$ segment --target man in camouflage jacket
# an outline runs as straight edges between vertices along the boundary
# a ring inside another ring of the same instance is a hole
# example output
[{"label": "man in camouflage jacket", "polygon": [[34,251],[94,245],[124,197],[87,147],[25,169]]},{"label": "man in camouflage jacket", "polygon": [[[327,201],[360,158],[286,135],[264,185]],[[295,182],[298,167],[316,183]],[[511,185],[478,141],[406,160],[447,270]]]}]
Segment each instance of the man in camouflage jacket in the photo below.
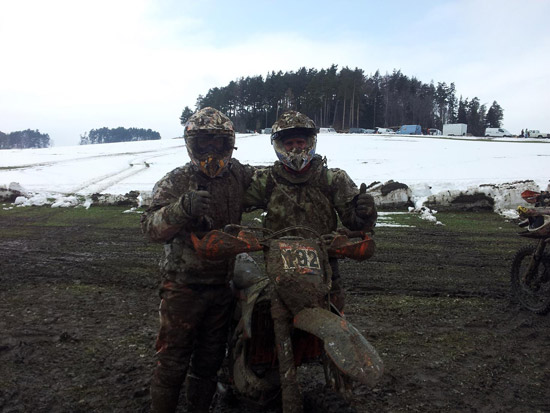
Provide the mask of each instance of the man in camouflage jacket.
[{"label": "man in camouflage jacket", "polygon": [[[377,215],[373,197],[366,193],[364,183],[360,191],[345,171],[327,167],[325,159],[315,153],[317,129],[313,121],[299,112],[290,111],[283,114],[272,127],[271,141],[279,160],[271,167],[257,170],[245,197],[245,206],[249,209],[264,209],[267,213],[264,219],[264,227],[275,231],[287,227],[296,225],[310,227],[320,234],[327,234],[337,229],[338,216],[344,226],[351,230],[369,230],[374,227]],[[293,355],[291,350],[279,354],[279,363],[284,411],[301,412],[301,396],[297,381]],[[336,259],[331,259],[332,277],[331,300],[338,310],[342,311],[344,306],[344,295],[339,282],[338,264]],[[291,323],[291,316],[280,300],[273,299],[271,309],[272,316],[276,325]],[[290,337],[276,337],[278,349],[291,349],[285,342]],[[296,235],[311,237],[310,233],[297,233]]]},{"label": "man in camouflage jacket", "polygon": [[[264,227],[275,231],[294,225],[308,226],[322,235],[336,230],[339,217],[343,225],[351,230],[372,230],[378,217],[373,197],[364,190],[360,191],[345,171],[337,168],[328,168],[325,159],[315,153],[316,143],[316,127],[313,121],[304,114],[294,111],[290,111],[283,114],[272,127],[271,141],[279,160],[273,166],[256,170],[252,183],[245,195],[245,207],[250,210],[263,208],[267,213],[264,220]],[[339,277],[336,260],[332,260],[333,280],[336,281]]]},{"label": "man in camouflage jacket", "polygon": [[141,222],[142,229],[151,241],[164,243],[164,256],[160,262],[161,280],[160,328],[156,343],[158,361],[151,382],[152,412],[176,412],[180,390],[189,371],[187,382],[188,412],[207,412],[216,388],[216,374],[224,359],[232,297],[229,281],[232,274],[233,262],[229,260],[210,261],[198,258],[191,244],[190,234],[203,232],[213,229],[221,229],[227,224],[240,224],[242,212],[242,197],[250,182],[253,171],[251,167],[242,165],[231,157],[235,141],[234,127],[229,118],[213,108],[204,108],[193,115],[185,125],[184,134],[191,162],[170,172],[155,185],[151,205],[143,215]]}]

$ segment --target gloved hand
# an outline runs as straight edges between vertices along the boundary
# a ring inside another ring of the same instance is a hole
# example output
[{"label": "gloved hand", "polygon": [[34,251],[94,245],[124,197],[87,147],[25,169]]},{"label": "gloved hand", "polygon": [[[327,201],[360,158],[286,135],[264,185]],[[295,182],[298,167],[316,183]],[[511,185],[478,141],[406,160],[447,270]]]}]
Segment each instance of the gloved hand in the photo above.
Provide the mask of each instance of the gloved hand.
[{"label": "gloved hand", "polygon": [[207,213],[210,206],[211,200],[211,196],[209,192],[205,190],[193,190],[195,191],[190,191],[185,194],[182,199],[182,204],[184,211],[192,217],[196,218],[203,216]]},{"label": "gloved hand", "polygon": [[366,186],[363,182],[360,187],[360,192],[357,196],[356,201],[355,211],[356,215],[360,218],[368,218],[373,212],[375,206],[374,199],[371,195],[366,193]]}]

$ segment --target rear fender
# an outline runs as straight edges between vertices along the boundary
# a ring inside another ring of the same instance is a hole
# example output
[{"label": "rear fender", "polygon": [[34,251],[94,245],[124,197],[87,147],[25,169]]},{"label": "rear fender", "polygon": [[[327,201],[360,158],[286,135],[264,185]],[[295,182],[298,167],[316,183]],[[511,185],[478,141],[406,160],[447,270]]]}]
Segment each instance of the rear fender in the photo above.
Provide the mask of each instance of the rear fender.
[{"label": "rear fender", "polygon": [[298,313],[294,318],[294,326],[314,335],[323,340],[325,351],[338,369],[355,380],[372,387],[377,383],[383,372],[383,362],[375,349],[357,329],[343,318],[322,308],[306,308]]}]

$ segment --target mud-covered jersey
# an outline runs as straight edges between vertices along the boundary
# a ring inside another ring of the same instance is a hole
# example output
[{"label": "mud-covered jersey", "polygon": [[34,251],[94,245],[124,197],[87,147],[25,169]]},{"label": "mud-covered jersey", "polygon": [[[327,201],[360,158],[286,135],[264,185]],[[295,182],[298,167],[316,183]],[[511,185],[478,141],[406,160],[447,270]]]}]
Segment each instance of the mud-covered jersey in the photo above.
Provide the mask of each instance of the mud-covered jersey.
[{"label": "mud-covered jersey", "polygon": [[[230,164],[221,176],[210,178],[201,173],[190,163],[173,170],[156,183],[153,192],[151,204],[141,217],[141,229],[151,241],[164,242],[164,255],[160,263],[161,272],[164,279],[185,284],[220,284],[226,282],[232,271],[232,260],[223,260],[215,261],[199,259],[193,248],[190,237],[191,232],[203,232],[212,229],[221,229],[228,224],[239,224],[243,213],[242,200],[245,191],[251,182],[253,168],[247,165],[243,165],[233,158]],[[193,218],[183,209],[182,200],[186,193],[195,190],[207,190],[211,195],[211,205],[206,218]]]},{"label": "mud-covered jersey", "polygon": [[[325,160],[317,154],[311,162],[311,167],[305,172],[297,173],[287,170],[281,162],[276,162],[273,166],[256,170],[251,184],[245,195],[244,205],[248,210],[263,209],[267,211],[264,221],[264,226],[269,229],[276,230],[295,225],[308,226],[320,234],[329,233],[337,228],[339,216],[343,225],[352,230],[363,230],[371,228],[375,223],[377,216],[376,210],[367,220],[359,219],[355,213],[355,199],[359,192],[358,188],[345,171],[337,168],[327,168]],[[300,233],[310,238],[311,234]]]}]

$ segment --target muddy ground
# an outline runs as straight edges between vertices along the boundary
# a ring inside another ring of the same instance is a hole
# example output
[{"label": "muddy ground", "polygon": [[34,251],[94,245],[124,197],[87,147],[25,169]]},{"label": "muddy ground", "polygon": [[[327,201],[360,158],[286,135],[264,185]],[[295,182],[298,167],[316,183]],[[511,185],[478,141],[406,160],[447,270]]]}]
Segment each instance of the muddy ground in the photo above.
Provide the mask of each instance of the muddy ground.
[{"label": "muddy ground", "polygon": [[[515,236],[515,225],[492,213],[440,213],[437,218],[446,225],[440,227],[407,214],[394,217],[398,222],[411,227],[383,227],[376,230],[377,252],[367,263],[343,262],[342,267],[347,292],[347,317],[377,348],[385,363],[384,377],[375,388],[357,387],[353,403],[359,412],[550,412],[550,318],[529,313],[510,300],[508,270],[514,250],[527,242]],[[122,214],[122,207],[67,210],[44,208],[20,208],[0,211],[0,412],[146,412],[149,407],[148,385],[153,365],[158,303],[156,263],[161,246],[147,243],[138,231],[138,214]]]}]

